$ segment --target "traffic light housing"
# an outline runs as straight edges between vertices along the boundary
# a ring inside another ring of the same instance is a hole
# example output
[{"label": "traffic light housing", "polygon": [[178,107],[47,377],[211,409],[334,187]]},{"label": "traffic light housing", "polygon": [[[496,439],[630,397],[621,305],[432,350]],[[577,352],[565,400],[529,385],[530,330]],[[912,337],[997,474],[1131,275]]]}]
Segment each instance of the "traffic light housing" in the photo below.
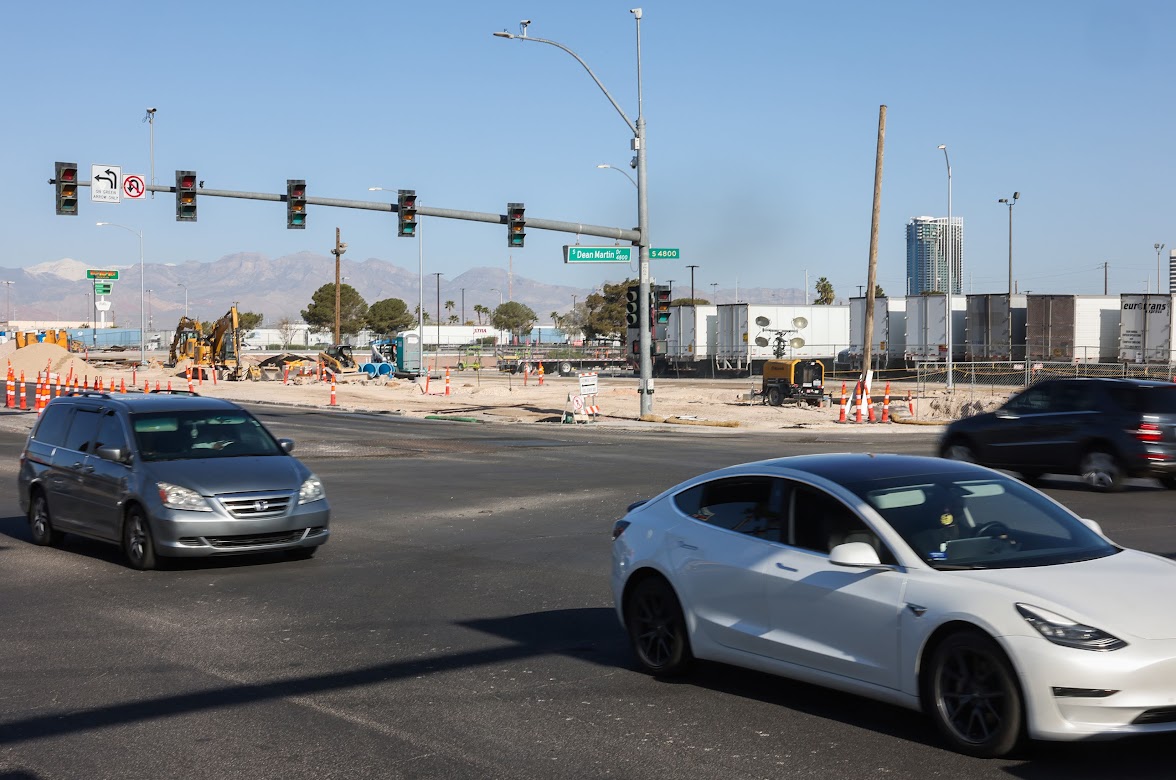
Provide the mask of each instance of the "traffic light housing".
[{"label": "traffic light housing", "polygon": [[306,229],[306,180],[287,179],[287,229]]},{"label": "traffic light housing", "polygon": [[626,323],[628,327],[639,327],[639,309],[640,289],[640,285],[632,285],[627,288],[626,295]]},{"label": "traffic light housing", "polygon": [[398,193],[398,226],[397,237],[414,237],[416,233],[417,219],[416,195],[415,190],[400,189]]},{"label": "traffic light housing", "polygon": [[77,195],[78,179],[78,167],[76,163],[56,162],[55,167],[56,201],[56,215],[78,215],[78,199]]},{"label": "traffic light housing", "polygon": [[176,197],[176,221],[197,221],[197,213],[196,192],[197,188],[196,171],[178,171],[176,173],[176,183],[175,187]]},{"label": "traffic light housing", "polygon": [[670,322],[670,315],[671,288],[667,285],[656,285],[654,291],[654,301],[655,323],[664,325]]},{"label": "traffic light housing", "polygon": [[523,248],[525,240],[525,220],[524,215],[525,209],[523,203],[509,202],[507,206],[508,228],[508,246],[512,248]]}]

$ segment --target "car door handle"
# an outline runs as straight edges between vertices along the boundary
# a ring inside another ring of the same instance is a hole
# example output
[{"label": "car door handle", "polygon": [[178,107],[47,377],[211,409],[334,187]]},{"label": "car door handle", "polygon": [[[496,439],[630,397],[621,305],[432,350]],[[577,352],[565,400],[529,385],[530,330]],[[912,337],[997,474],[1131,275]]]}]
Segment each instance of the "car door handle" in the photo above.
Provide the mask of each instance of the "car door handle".
[{"label": "car door handle", "polygon": [[791,567],[779,562],[774,565],[779,569],[790,572],[797,572],[798,570],[797,568]]},{"label": "car door handle", "polygon": [[689,544],[684,542],[679,542],[678,546],[682,548],[695,551],[699,549],[699,546]]}]

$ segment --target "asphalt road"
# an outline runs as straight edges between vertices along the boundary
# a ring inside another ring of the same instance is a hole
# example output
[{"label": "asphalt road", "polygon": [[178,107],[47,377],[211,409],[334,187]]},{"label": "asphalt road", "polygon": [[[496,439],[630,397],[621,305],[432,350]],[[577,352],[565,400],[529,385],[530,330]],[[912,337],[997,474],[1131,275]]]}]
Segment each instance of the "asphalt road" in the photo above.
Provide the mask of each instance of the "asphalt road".
[{"label": "asphalt road", "polygon": [[[276,434],[297,439],[297,453],[324,479],[333,508],[333,539],[313,561],[293,562],[278,556],[180,564],[169,571],[142,573],[125,568],[117,550],[70,537],[63,549],[34,548],[11,486],[0,500],[0,780],[67,778],[866,778],[1171,778],[1175,739],[1166,737],[1086,745],[1034,745],[1015,760],[979,761],[946,751],[918,713],[764,675],[707,664],[683,682],[665,683],[636,672],[608,592],[609,528],[627,504],[703,470],[754,458],[851,449],[929,453],[934,434],[784,432],[752,436],[692,428],[645,433],[588,427],[483,426],[255,407]],[[1071,481],[1052,481],[1045,489],[1128,545],[1176,556],[1171,494],[1141,480],[1118,496],[1093,495]],[[22,436],[0,431],[0,482],[13,486]]]}]

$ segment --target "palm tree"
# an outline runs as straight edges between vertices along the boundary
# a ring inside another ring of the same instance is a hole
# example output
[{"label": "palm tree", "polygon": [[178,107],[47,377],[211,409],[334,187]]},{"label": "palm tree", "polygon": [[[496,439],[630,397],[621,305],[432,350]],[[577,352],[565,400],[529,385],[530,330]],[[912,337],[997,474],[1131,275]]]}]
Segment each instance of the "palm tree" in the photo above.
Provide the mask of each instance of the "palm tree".
[{"label": "palm tree", "polygon": [[444,306],[446,312],[452,315],[454,309],[456,305],[453,300],[446,300]]},{"label": "palm tree", "polygon": [[489,314],[489,310],[484,306],[480,304],[475,304],[473,308],[478,318],[478,325],[481,326],[482,324],[482,318],[484,314]]}]

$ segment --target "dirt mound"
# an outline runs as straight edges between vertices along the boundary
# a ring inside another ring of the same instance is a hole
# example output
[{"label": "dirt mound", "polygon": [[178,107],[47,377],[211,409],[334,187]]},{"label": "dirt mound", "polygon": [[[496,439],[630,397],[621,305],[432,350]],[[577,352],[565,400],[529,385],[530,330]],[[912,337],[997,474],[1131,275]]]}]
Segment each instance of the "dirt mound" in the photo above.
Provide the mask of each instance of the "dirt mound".
[{"label": "dirt mound", "polygon": [[63,382],[68,378],[71,382],[74,377],[82,378],[89,377],[91,381],[98,376],[103,376],[103,372],[99,371],[82,359],[57,344],[45,343],[37,343],[18,349],[13,348],[8,354],[0,356],[5,358],[4,371],[9,364],[18,378],[23,373],[27,379],[34,380],[39,372],[48,370],[50,374],[61,377]]}]

